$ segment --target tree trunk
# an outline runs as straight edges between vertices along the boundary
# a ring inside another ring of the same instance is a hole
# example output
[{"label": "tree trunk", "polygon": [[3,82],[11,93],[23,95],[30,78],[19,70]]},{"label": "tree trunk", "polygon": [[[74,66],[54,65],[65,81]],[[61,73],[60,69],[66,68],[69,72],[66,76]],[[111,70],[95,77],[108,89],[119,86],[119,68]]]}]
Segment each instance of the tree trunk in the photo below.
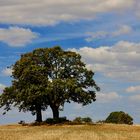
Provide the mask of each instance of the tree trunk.
[{"label": "tree trunk", "polygon": [[37,107],[36,112],[36,122],[42,122],[42,116],[41,107],[39,107],[41,106]]},{"label": "tree trunk", "polygon": [[51,106],[52,111],[53,115],[53,119],[59,119],[59,107],[55,106]]}]

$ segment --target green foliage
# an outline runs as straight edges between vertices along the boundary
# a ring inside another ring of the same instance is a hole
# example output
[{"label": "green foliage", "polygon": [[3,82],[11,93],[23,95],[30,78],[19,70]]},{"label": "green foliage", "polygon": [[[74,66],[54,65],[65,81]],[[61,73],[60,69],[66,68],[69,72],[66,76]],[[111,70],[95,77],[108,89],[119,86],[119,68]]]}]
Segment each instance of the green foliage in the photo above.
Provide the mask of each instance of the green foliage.
[{"label": "green foliage", "polygon": [[81,60],[81,56],[74,52],[69,51],[65,51],[61,48],[57,46],[52,48],[42,48],[36,49],[29,53],[23,54],[19,60],[12,66],[13,71],[12,76],[13,77],[12,86],[4,90],[4,92],[0,98],[0,103],[1,107],[6,106],[5,110],[8,111],[11,107],[11,105],[19,107],[19,111],[31,111],[33,115],[37,114],[37,121],[42,121],[41,110],[46,110],[49,105],[53,112],[54,119],[59,119],[59,109],[63,109],[65,101],[66,102],[70,103],[71,101],[83,104],[84,105],[90,104],[96,100],[95,97],[96,97],[95,92],[99,90],[99,88],[96,84],[93,78],[94,74],[91,70],[87,70],[84,63]]},{"label": "green foliage", "polygon": [[92,123],[92,119],[89,117],[84,117],[86,118],[82,118],[82,121],[86,123]]},{"label": "green foliage", "polygon": [[7,111],[11,110],[12,105],[15,101],[16,97],[13,91],[14,91],[14,88],[12,87],[6,87],[3,92],[4,93],[0,95],[0,108],[3,107],[4,107],[4,110],[3,115],[6,114]]},{"label": "green foliage", "polygon": [[80,117],[76,117],[73,121],[73,122],[78,123],[82,123],[82,118]]},{"label": "green foliage", "polygon": [[63,123],[69,122],[69,119],[68,121],[66,117],[61,117],[59,118],[54,118],[56,119],[52,118],[48,118],[45,122],[48,124],[52,124]]},{"label": "green foliage", "polygon": [[123,124],[127,124],[132,125],[133,123],[133,118],[129,115],[121,111],[119,112],[114,112],[110,113],[110,114],[105,121],[106,123],[110,123]]},{"label": "green foliage", "polygon": [[92,119],[89,117],[81,118],[83,117],[77,117],[72,121],[75,123],[81,124],[82,123],[92,123]]},{"label": "green foliage", "polygon": [[[50,48],[47,53],[48,55],[47,60],[48,58],[47,64],[49,67],[49,71],[48,76],[50,81],[48,83],[46,90],[48,93],[48,100],[49,104],[53,111],[53,115],[55,119],[59,117],[59,112],[56,110],[60,110],[60,108],[63,108],[65,102],[69,102],[68,103],[72,101],[76,102],[81,103],[84,105],[86,105],[95,101],[95,91],[99,89],[95,83],[94,79],[93,81],[93,77],[94,73],[92,71],[88,71],[85,67],[85,65],[81,60],[81,56],[78,54],[74,52],[67,51],[63,51],[60,47],[56,47],[54,48]],[[88,90],[90,86],[92,90]]]}]

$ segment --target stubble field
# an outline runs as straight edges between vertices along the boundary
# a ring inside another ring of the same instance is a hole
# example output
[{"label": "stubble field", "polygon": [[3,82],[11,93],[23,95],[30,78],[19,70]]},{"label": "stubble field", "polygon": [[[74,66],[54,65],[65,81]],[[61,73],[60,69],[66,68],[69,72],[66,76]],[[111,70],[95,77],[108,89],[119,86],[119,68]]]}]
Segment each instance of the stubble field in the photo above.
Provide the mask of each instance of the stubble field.
[{"label": "stubble field", "polygon": [[49,126],[45,125],[41,126],[28,126],[14,125],[10,125],[0,126],[0,140],[140,140],[140,126],[119,125],[106,124],[99,124],[95,125],[57,125]]}]

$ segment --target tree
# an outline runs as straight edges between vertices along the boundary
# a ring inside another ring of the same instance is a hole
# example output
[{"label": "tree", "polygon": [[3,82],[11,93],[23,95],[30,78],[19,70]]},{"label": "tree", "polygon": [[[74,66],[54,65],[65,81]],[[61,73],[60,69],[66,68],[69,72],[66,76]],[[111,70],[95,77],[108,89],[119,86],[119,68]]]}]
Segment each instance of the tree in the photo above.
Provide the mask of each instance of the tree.
[{"label": "tree", "polygon": [[13,66],[13,73],[12,75],[14,79],[13,82],[12,86],[14,87],[16,96],[16,104],[20,110],[27,111],[31,111],[34,116],[36,113],[36,120],[37,122],[41,122],[42,120],[42,115],[41,110],[45,110],[47,108],[45,92],[45,88],[43,88],[47,86],[48,79],[46,75],[46,67],[43,66],[41,59],[42,55],[41,56],[41,51],[38,52],[40,52],[37,56],[37,54],[33,52],[22,55],[20,60],[16,62]]},{"label": "tree", "polygon": [[75,52],[67,51],[62,50],[60,47],[53,47],[55,48],[50,48],[46,50],[46,56],[45,60],[47,60],[45,64],[49,69],[48,72],[48,77],[49,81],[48,82],[48,86],[46,87],[47,95],[48,102],[52,110],[53,114],[53,118],[58,119],[59,117],[59,110],[63,108],[65,102],[69,102],[73,101],[79,103],[83,103],[81,104],[86,105],[95,101],[95,91],[100,89],[99,88],[95,83],[94,79],[93,78],[94,73],[86,68],[84,63],[81,60],[81,56]]},{"label": "tree", "polygon": [[[93,78],[94,74],[91,70],[87,70],[86,66],[81,60],[81,56],[74,52],[69,51],[65,51],[59,47],[54,47],[52,48],[44,48],[36,49],[32,52],[22,55],[19,61],[17,61],[12,67],[13,71],[12,77],[13,76],[12,86],[8,88],[12,88],[12,94],[9,92],[7,97],[5,101],[10,99],[9,106],[14,103],[14,106],[18,106],[19,109],[25,111],[31,111],[32,113],[37,115],[37,121],[41,121],[41,110],[47,108],[47,106],[50,106],[52,110],[54,119],[59,119],[59,110],[63,109],[65,101],[71,103],[71,101],[79,103],[86,105],[95,101],[95,92],[99,90],[99,88],[96,84]],[[1,100],[6,97],[5,90],[2,96],[1,95]],[[4,101],[2,105],[7,105]]]},{"label": "tree", "polygon": [[[4,92],[3,93],[0,97],[0,105],[1,107],[5,106],[4,110],[8,112],[11,108],[11,106],[17,106],[19,109],[19,111],[25,111],[23,112],[30,111],[31,111],[33,115],[36,115],[36,120],[37,122],[41,122],[42,120],[42,115],[41,110],[45,110],[47,108],[47,104],[45,104],[45,98],[46,100],[45,91],[44,87],[47,85],[48,78],[47,80],[45,75],[43,67],[41,66],[40,57],[35,55],[34,53],[28,53],[23,55],[22,55],[20,59],[12,66],[13,71],[12,76],[14,80],[12,82],[12,86],[10,87],[5,88]],[[5,111],[4,114],[6,113]]]},{"label": "tree", "polygon": [[133,118],[129,115],[128,114],[121,111],[119,112],[114,112],[110,113],[110,115],[106,118],[105,122],[108,123],[124,124],[129,124],[129,125],[133,124]]}]

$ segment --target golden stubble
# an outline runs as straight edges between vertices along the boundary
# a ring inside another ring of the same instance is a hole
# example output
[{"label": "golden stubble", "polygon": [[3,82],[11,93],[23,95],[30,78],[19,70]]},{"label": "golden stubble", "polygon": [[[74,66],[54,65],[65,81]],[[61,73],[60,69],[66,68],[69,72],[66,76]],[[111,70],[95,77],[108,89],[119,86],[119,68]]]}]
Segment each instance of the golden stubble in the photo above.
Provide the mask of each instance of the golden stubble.
[{"label": "golden stubble", "polygon": [[41,126],[28,126],[14,125],[0,126],[0,140],[140,140],[140,126],[119,125],[107,124],[97,124],[95,125],[57,125],[49,126],[45,125]]}]

